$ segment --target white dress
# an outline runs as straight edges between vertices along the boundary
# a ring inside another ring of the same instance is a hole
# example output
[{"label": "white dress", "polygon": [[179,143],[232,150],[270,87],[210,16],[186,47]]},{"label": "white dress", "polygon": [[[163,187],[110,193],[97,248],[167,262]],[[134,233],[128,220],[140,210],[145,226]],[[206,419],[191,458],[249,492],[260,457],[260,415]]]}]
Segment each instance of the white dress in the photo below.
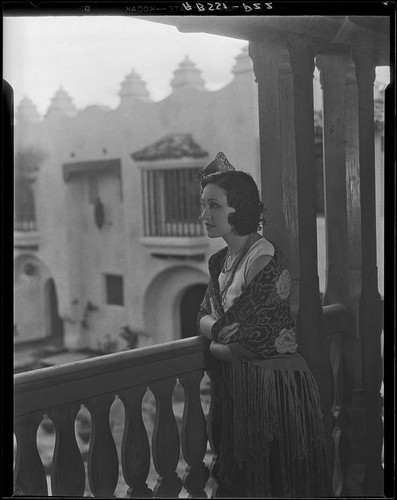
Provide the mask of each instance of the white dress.
[{"label": "white dress", "polygon": [[[237,297],[239,297],[247,285],[247,277],[251,266],[254,260],[262,256],[267,255],[274,256],[274,246],[269,241],[264,238],[261,238],[252,245],[245,256],[240,263],[235,273],[233,281],[223,298],[223,307],[225,311],[231,307]],[[229,279],[232,271],[226,272],[223,270],[220,274],[218,280],[221,294]]]}]

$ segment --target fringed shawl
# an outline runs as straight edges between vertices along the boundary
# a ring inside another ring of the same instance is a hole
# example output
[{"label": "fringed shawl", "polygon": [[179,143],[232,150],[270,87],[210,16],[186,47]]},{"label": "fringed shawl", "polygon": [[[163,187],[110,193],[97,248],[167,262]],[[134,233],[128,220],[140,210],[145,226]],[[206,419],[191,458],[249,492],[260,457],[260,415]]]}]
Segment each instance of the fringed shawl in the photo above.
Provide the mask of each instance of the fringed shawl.
[{"label": "fringed shawl", "polygon": [[218,278],[226,255],[227,247],[214,254],[209,260],[210,282],[198,315],[198,323],[204,315],[210,314],[219,317],[212,329],[213,340],[218,341],[218,333],[224,326],[236,323],[240,326],[230,343],[238,342],[243,349],[249,353],[249,359],[264,359],[282,354],[287,355],[296,352],[298,347],[296,342],[294,324],[289,305],[290,281],[290,276],[285,264],[283,256],[277,246],[273,245],[275,249],[274,256],[268,265],[257,274],[240,296],[225,313],[222,308],[220,297]]},{"label": "fringed shawl", "polygon": [[[211,380],[213,385],[213,419],[220,433],[218,458],[220,464],[218,497],[250,497],[261,498],[273,496],[294,497],[326,496],[325,440],[317,385],[302,356],[297,353],[294,324],[289,307],[289,276],[281,251],[274,244],[275,251],[272,261],[256,276],[229,309],[225,313],[221,307],[218,279],[226,253],[226,247],[213,255],[209,260],[210,282],[198,316],[198,323],[205,314],[215,314],[219,317],[212,330],[214,341],[218,341],[218,334],[225,325],[238,323],[239,327],[229,346],[234,354],[231,362],[214,361]],[[285,363],[286,358],[298,363]],[[288,369],[289,364],[296,367]]]}]

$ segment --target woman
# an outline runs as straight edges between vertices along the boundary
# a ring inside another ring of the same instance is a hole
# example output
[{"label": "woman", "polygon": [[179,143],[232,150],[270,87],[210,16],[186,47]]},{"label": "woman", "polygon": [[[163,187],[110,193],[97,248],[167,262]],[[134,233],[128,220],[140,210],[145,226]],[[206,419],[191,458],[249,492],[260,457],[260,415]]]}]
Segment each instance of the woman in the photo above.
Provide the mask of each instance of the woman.
[{"label": "woman", "polygon": [[212,375],[215,420],[219,431],[219,468],[217,497],[305,497],[326,495],[325,444],[317,386],[304,358],[299,354],[295,336],[295,328],[289,305],[290,278],[283,256],[277,246],[258,233],[263,208],[255,182],[250,175],[234,169],[222,152],[200,173],[202,202],[201,219],[210,238],[223,238],[227,245],[209,258],[210,281],[198,315],[198,327],[201,333],[211,340],[210,351],[217,360]]}]

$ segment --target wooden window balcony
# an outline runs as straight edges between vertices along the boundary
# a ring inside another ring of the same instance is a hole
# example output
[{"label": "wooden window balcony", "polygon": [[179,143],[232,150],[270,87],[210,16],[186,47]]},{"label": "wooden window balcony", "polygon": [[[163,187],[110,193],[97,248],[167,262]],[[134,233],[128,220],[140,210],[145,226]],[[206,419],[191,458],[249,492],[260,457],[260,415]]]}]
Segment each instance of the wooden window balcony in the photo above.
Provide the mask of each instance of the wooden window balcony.
[{"label": "wooden window balcony", "polygon": [[203,228],[199,220],[200,210],[200,189],[197,174],[200,168],[185,167],[169,168],[164,168],[142,168],[143,211],[144,215],[144,237],[198,237],[203,235]]},{"label": "wooden window balcony", "polygon": [[167,160],[159,162],[154,166],[152,162],[145,162],[140,164],[141,172],[143,200],[143,234],[141,242],[153,256],[158,257],[190,258],[203,259],[209,244],[208,239],[204,234],[202,225],[199,219],[200,211],[200,185],[196,174],[204,167],[200,160],[187,159],[189,160]]}]

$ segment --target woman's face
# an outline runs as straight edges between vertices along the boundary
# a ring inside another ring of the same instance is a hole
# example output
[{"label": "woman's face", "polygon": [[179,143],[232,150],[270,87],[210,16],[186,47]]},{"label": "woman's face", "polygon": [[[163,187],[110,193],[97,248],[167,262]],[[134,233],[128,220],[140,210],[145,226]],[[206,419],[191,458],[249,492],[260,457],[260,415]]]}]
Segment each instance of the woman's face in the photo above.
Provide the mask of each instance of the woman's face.
[{"label": "woman's face", "polygon": [[235,209],[231,207],[227,204],[227,196],[225,190],[219,187],[215,184],[207,184],[202,191],[201,202],[202,209],[201,212],[201,219],[207,231],[208,236],[211,238],[228,236],[227,235],[233,232],[232,226],[229,224],[228,219],[229,214],[235,212]]}]

